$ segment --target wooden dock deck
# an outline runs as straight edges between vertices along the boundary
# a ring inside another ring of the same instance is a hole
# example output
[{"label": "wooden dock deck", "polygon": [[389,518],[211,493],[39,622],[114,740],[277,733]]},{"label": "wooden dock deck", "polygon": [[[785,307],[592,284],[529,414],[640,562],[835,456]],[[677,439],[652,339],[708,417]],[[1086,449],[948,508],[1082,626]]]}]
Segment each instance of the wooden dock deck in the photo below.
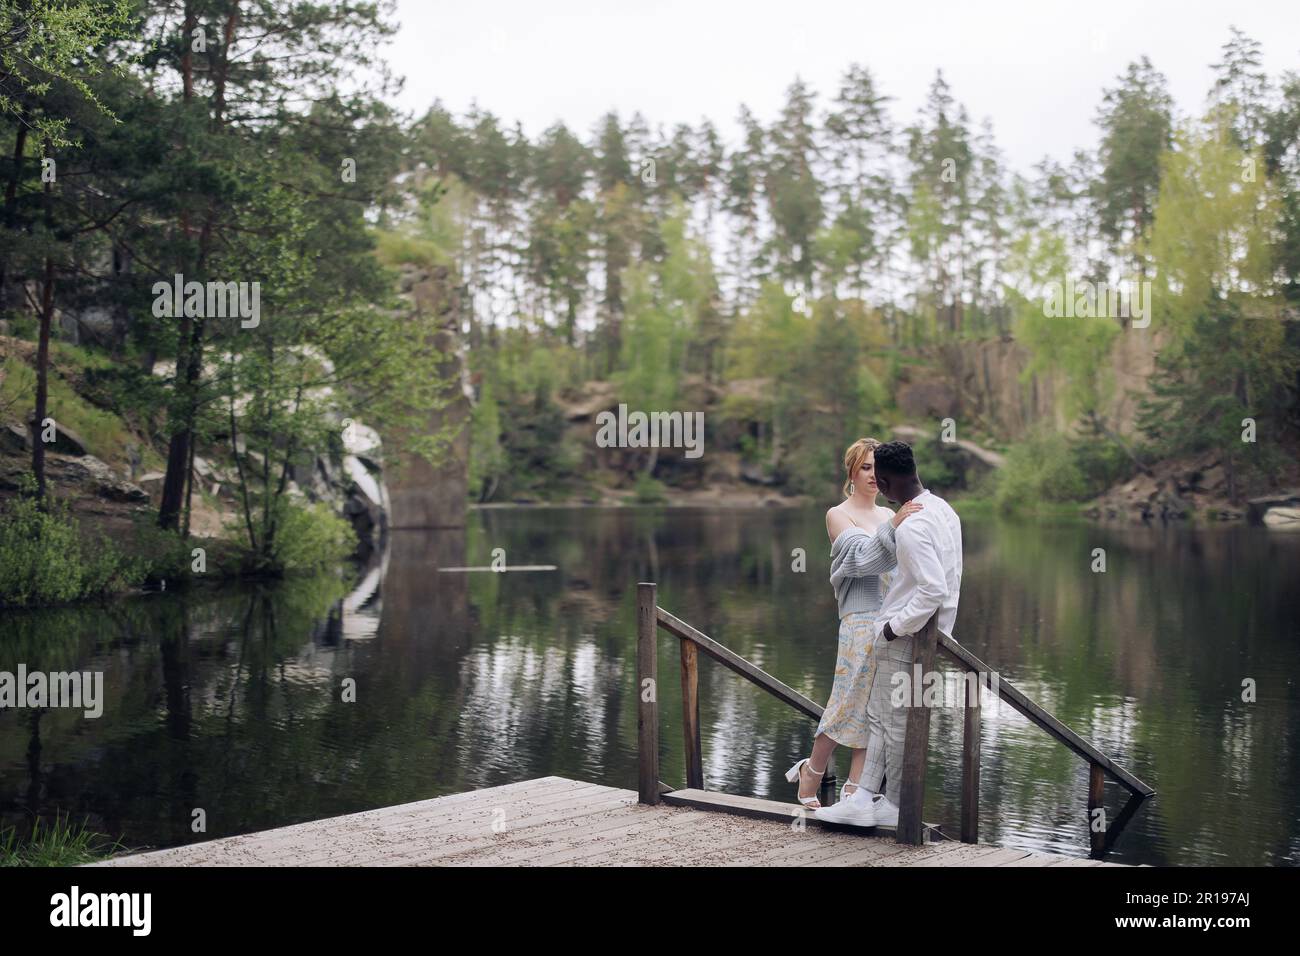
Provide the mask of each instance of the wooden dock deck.
[{"label": "wooden dock deck", "polygon": [[180,847],[118,857],[94,865],[105,866],[755,866],[1112,866],[1120,864],[946,840],[911,847],[895,842],[893,830],[874,833],[856,828],[824,827],[809,819],[804,827],[794,826],[795,805],[694,791],[675,791],[654,807],[638,803],[638,792],[552,776]]}]

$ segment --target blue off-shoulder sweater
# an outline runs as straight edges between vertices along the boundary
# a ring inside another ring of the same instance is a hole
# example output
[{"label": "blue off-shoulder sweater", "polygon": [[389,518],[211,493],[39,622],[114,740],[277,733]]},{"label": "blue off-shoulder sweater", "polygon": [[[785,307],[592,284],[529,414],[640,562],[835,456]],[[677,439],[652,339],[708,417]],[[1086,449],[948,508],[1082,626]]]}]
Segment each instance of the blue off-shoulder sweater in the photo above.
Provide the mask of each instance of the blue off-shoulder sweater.
[{"label": "blue off-shoulder sweater", "polygon": [[892,522],[887,520],[872,534],[857,526],[847,528],[836,537],[831,547],[831,570],[830,579],[838,604],[840,618],[856,611],[875,612],[880,608],[887,585],[879,576],[896,568],[895,531]]}]

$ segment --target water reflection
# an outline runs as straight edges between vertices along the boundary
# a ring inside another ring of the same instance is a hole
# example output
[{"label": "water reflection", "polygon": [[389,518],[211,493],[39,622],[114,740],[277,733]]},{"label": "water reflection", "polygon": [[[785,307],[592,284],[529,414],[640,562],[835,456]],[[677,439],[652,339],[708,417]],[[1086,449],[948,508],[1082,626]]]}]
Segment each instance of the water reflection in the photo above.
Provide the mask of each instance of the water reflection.
[{"label": "water reflection", "polygon": [[[818,511],[486,510],[475,512],[464,531],[396,532],[381,560],[349,582],[327,579],[203,592],[156,594],[103,606],[0,616],[0,669],[104,670],[105,714],[97,721],[71,711],[0,711],[0,816],[7,825],[67,811],[133,846],[184,843],[555,773],[630,788],[636,786],[635,582],[656,580],[660,604],[817,701],[829,693],[836,630],[823,519]],[[1300,539],[1243,528],[1191,531],[1003,524],[969,519],[958,639],[1033,698],[1159,791],[1130,821],[1110,857],[1124,862],[1274,864],[1300,861],[1296,698],[1298,594],[1294,571]],[[985,698],[981,837],[1008,845],[1087,855],[1087,765],[1013,711]],[[700,673],[705,784],[732,792],[790,799],[781,771],[808,747],[813,724],[709,660]],[[926,817],[954,825],[958,819],[961,708],[935,713]],[[662,779],[683,781],[677,642],[660,634]],[[554,564],[555,572],[439,573],[439,568],[487,565],[496,547],[505,548],[510,566]],[[1105,805],[1112,824],[1123,812],[1127,792],[1108,782]],[[1107,572],[1090,572],[1093,548],[1107,549]],[[794,548],[807,551],[807,572],[792,571]],[[1255,680],[1256,702],[1241,699],[1245,679]],[[197,809],[206,812],[207,832],[193,832]]]}]

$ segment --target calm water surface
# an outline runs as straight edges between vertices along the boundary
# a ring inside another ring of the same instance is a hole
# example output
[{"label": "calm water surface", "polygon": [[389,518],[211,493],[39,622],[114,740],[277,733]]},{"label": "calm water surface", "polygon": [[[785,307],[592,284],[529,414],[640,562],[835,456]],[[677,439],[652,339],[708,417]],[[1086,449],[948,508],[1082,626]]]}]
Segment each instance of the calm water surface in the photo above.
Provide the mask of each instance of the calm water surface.
[{"label": "calm water surface", "polygon": [[[356,584],[324,580],[136,598],[101,607],[0,614],[0,670],[103,670],[105,714],[92,721],[73,710],[0,710],[0,823],[28,827],[33,816],[69,813],[132,847],[175,845],[552,774],[636,788],[635,582],[656,580],[660,604],[818,702],[830,692],[836,639],[836,610],[828,581],[828,549],[822,511],[489,509],[471,512],[465,531],[396,533],[383,560]],[[1300,863],[1300,538],[1254,529],[1119,529],[965,519],[965,580],[955,636],[1012,682],[1159,791],[1129,823],[1109,859],[1131,863],[1289,865]],[[985,710],[980,836],[988,842],[1086,856],[1086,765],[1009,708]],[[809,746],[813,723],[706,659],[700,669],[706,786],[735,793],[792,800],[782,773]],[[957,824],[961,709],[935,712],[926,818]],[[660,632],[662,778],[683,783],[677,641]],[[440,567],[487,565],[499,546],[511,565],[555,564],[558,571],[502,573],[439,572]],[[1107,814],[1118,815],[1126,792],[1107,782]],[[795,548],[806,549],[807,571],[791,570]],[[190,828],[196,808],[206,812],[207,833]],[[1106,551],[1105,573],[1090,570],[1097,547]],[[347,680],[355,681],[355,703],[342,700]],[[1253,682],[1255,701],[1242,700],[1245,681]]]}]

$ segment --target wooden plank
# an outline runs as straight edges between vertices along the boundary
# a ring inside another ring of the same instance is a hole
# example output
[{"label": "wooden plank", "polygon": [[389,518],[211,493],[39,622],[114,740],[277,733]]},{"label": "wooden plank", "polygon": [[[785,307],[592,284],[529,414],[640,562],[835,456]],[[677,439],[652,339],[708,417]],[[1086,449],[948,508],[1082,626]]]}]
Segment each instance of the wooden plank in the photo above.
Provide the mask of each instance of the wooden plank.
[{"label": "wooden plank", "polygon": [[451,836],[440,843],[432,843],[417,849],[408,849],[396,862],[402,865],[458,866],[469,865],[509,865],[517,857],[527,858],[570,846],[584,838],[585,826],[592,822],[608,826],[611,815],[623,813],[639,805],[635,791],[628,791],[623,796],[606,798],[587,806],[574,806],[546,809],[519,820],[513,828],[497,833],[488,833],[478,830]]},{"label": "wooden plank", "polygon": [[298,859],[298,865],[330,865],[340,862],[347,862],[357,846],[396,847],[392,852],[401,855],[410,844],[416,841],[444,841],[475,832],[491,833],[494,822],[498,821],[508,828],[523,818],[539,811],[555,814],[567,806],[590,804],[612,798],[623,798],[629,792],[595,785],[577,783],[575,787],[515,798],[509,804],[514,816],[504,814],[503,800],[487,800],[462,808],[451,814],[443,813],[401,822],[389,822],[360,831],[353,831],[350,840],[340,840],[338,834],[331,834],[327,840],[318,842],[307,855]]},{"label": "wooden plank", "polygon": [[659,741],[656,637],[656,584],[642,581],[637,587],[637,678],[638,722],[638,789],[640,802],[650,805],[659,804]]},{"label": "wooden plank", "polygon": [[695,643],[702,652],[814,720],[820,720],[823,708],[730,650],[674,616],[662,608],[656,608],[656,616],[659,625],[679,638]]},{"label": "wooden plank", "polygon": [[599,865],[653,865],[676,866],[701,865],[717,866],[735,863],[746,865],[763,850],[784,843],[791,836],[788,828],[720,814],[702,814],[709,822],[702,828],[680,836],[670,835],[665,839],[649,839],[639,843],[618,848],[601,860]]},{"label": "wooden plank", "polygon": [[[895,837],[896,828],[886,826],[864,827],[826,823],[818,820],[800,806],[795,804],[710,791],[686,788],[663,796],[663,802],[673,806],[679,806],[789,823],[803,810],[806,824],[849,836]],[[928,823],[923,825],[928,838],[938,829],[937,825]]]},{"label": "wooden plank", "polygon": [[[1110,759],[1095,746],[1081,737],[1007,681],[998,677],[998,695],[1017,711],[1087,761],[1099,764],[1114,778],[1134,793],[1147,797],[1155,795],[1156,791]],[[939,634],[939,648],[964,668],[981,673],[993,674],[992,669],[951,637]]]},{"label": "wooden plank", "polygon": [[1003,865],[1011,867],[1023,867],[1028,866],[1035,867],[1048,866],[1062,859],[1060,856],[1036,852],[1030,852],[1026,857]]},{"label": "wooden plank", "polygon": [[1003,848],[985,845],[973,845],[957,842],[948,842],[932,846],[933,850],[924,854],[914,862],[906,865],[924,867],[947,866],[961,866],[982,865],[980,860],[1003,852]]},{"label": "wooden plank", "polygon": [[932,852],[939,844],[927,844],[920,848],[904,845],[891,840],[861,841],[861,848],[854,853],[833,857],[818,865],[833,867],[882,866],[890,867],[905,865],[907,861],[918,858],[922,855]]},{"label": "wooden plank", "polygon": [[491,792],[519,795],[582,786],[579,782],[559,777],[548,777],[422,801],[296,824],[271,830],[233,836],[102,861],[103,865],[129,866],[138,865],[186,865],[197,862],[206,865],[248,865],[259,862],[264,853],[289,854],[337,841],[340,829],[352,833],[364,831],[383,824],[457,812]]},{"label": "wooden plank", "polygon": [[1048,865],[1056,867],[1062,866],[1067,867],[1095,867],[1100,865],[1102,861],[1084,858],[1066,857],[1059,857]]},{"label": "wooden plank", "polygon": [[[908,710],[905,736],[897,838],[898,842],[910,845],[920,845],[924,839],[924,826],[922,822],[929,739],[930,707],[914,704],[915,693],[920,688],[913,688],[913,699],[907,700]],[[912,673],[916,675],[919,664],[921,676],[932,674],[934,667],[937,629],[933,614],[915,637]]]},{"label": "wooden plank", "polygon": [[417,836],[428,831],[441,828],[451,832],[458,832],[461,827],[479,825],[491,826],[495,819],[508,829],[515,818],[524,813],[530,814],[539,808],[553,807],[557,809],[582,805],[611,797],[624,797],[629,791],[593,784],[581,785],[576,787],[506,800],[484,801],[462,811],[454,817],[423,818],[400,824],[385,823],[375,831],[380,834],[399,833],[409,836]]},{"label": "wooden plank", "polygon": [[552,865],[577,866],[613,864],[626,866],[626,861],[636,861],[640,866],[652,859],[688,856],[692,848],[711,851],[718,848],[722,839],[718,828],[719,822],[717,816],[686,810],[661,807],[654,811],[660,816],[657,820],[624,833],[616,833],[611,839],[595,840],[564,854]]},{"label": "wooden plank", "polygon": [[1012,848],[998,848],[995,852],[961,864],[962,866],[993,867],[1006,865],[1030,855],[1028,851]]},{"label": "wooden plank", "polygon": [[698,646],[689,641],[680,641],[684,749],[686,770],[686,788],[704,789],[702,757],[699,696],[698,689]]},{"label": "wooden plank", "polygon": [[785,845],[765,852],[756,857],[749,865],[775,866],[815,866],[828,865],[838,858],[851,855],[860,860],[865,859],[879,860],[889,855],[898,845],[888,839],[859,840],[831,830],[817,830],[809,828]]},{"label": "wooden plank", "polygon": [[543,851],[512,857],[506,865],[548,866],[577,862],[606,854],[614,847],[626,846],[642,838],[654,839],[658,835],[705,827],[705,815],[682,809],[649,808],[636,804],[599,825],[583,828],[581,835],[575,834],[566,846],[557,845]]},{"label": "wooden plank", "polygon": [[962,843],[974,844],[978,842],[979,798],[982,729],[981,721],[980,689],[978,685],[968,688],[964,711],[962,763],[961,774],[960,835]]}]

